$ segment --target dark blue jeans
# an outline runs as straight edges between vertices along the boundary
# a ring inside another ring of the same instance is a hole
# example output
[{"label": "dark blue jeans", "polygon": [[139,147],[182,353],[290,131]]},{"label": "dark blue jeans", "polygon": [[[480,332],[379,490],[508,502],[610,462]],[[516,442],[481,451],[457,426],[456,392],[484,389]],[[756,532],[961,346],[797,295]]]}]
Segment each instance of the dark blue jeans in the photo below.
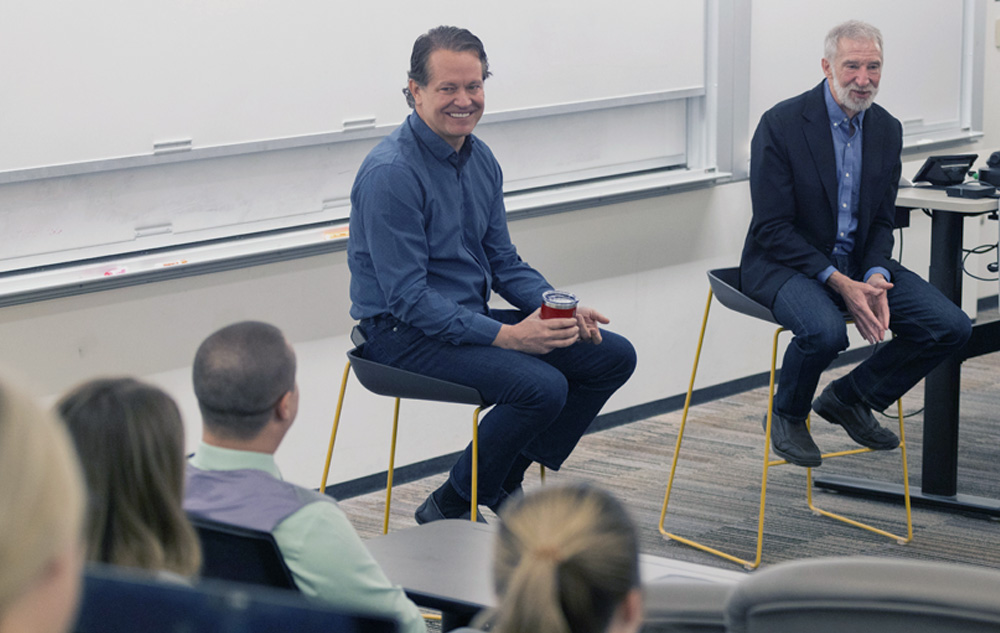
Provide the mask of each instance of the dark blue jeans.
[{"label": "dark blue jeans", "polygon": [[[944,359],[964,345],[971,334],[971,322],[962,310],[916,274],[903,269],[892,275],[893,288],[888,291],[891,330],[895,336],[879,344],[873,354],[855,368],[845,377],[864,404],[876,411],[882,411],[904,394]],[[798,273],[785,283],[776,296],[772,312],[780,324],[794,334],[786,350],[781,368],[774,405],[775,411],[787,419],[801,421],[808,415],[820,375],[848,344],[847,329],[843,315],[844,305],[839,295],[817,280]]]},{"label": "dark blue jeans", "polygon": [[[602,330],[603,341],[599,346],[583,342],[539,356],[484,345],[455,345],[430,337],[390,316],[362,320],[361,325],[367,337],[364,356],[371,360],[476,388],[486,401],[495,405],[480,421],[479,490],[478,502],[483,505],[494,505],[500,498],[502,485],[517,457],[521,455],[557,471],[610,396],[632,376],[636,362],[635,350],[624,337]],[[450,472],[450,482],[462,497],[471,500],[471,442]],[[516,310],[493,310],[490,317],[507,324],[517,323],[527,315]]]}]

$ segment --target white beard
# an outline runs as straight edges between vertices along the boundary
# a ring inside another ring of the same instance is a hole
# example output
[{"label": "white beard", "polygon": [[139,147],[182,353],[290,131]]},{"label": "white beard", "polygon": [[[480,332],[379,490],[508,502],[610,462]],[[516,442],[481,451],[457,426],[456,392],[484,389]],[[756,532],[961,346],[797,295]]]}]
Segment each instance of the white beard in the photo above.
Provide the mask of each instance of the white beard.
[{"label": "white beard", "polygon": [[846,86],[840,84],[839,80],[834,76],[833,81],[834,91],[838,98],[839,102],[851,110],[857,112],[863,111],[869,108],[873,103],[878,92],[878,88],[870,83],[867,89],[869,94],[867,98],[858,100],[852,95],[851,89],[861,89],[852,82]]}]

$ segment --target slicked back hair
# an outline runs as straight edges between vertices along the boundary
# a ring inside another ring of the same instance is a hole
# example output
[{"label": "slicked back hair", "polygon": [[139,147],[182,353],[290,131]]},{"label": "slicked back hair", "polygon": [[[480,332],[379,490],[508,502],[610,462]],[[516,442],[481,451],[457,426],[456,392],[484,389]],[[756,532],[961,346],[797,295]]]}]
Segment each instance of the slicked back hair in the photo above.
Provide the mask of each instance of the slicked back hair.
[{"label": "slicked back hair", "polygon": [[[437,50],[447,50],[457,52],[471,52],[477,55],[482,65],[482,76],[483,80],[487,79],[490,75],[488,60],[483,44],[479,38],[466,29],[452,26],[446,26],[442,25],[434,28],[417,38],[412,49],[408,77],[422,87],[426,86],[430,80],[429,60],[431,53]],[[408,87],[404,87],[403,92],[410,108],[415,107],[415,101]]]}]

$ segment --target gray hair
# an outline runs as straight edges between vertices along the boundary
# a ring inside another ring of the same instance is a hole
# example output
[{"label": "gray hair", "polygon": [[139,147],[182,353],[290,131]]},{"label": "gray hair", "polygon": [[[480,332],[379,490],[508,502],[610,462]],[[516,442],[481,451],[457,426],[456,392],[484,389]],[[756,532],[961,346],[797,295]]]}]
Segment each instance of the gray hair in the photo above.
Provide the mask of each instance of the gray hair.
[{"label": "gray hair", "polygon": [[880,55],[883,51],[883,41],[881,32],[878,28],[870,24],[856,20],[850,20],[832,28],[827,35],[825,41],[825,59],[833,65],[838,51],[839,40],[844,39],[867,41],[873,41],[879,49]]}]

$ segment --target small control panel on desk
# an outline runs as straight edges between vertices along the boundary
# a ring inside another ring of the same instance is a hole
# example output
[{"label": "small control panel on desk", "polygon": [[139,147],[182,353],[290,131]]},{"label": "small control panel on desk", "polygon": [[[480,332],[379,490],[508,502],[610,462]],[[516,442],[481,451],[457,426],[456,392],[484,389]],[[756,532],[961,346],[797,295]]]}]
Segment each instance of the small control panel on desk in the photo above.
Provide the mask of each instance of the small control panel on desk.
[{"label": "small control panel on desk", "polygon": [[997,197],[996,187],[989,184],[974,181],[951,186],[944,189],[949,197],[969,198],[976,199],[990,197]]}]

